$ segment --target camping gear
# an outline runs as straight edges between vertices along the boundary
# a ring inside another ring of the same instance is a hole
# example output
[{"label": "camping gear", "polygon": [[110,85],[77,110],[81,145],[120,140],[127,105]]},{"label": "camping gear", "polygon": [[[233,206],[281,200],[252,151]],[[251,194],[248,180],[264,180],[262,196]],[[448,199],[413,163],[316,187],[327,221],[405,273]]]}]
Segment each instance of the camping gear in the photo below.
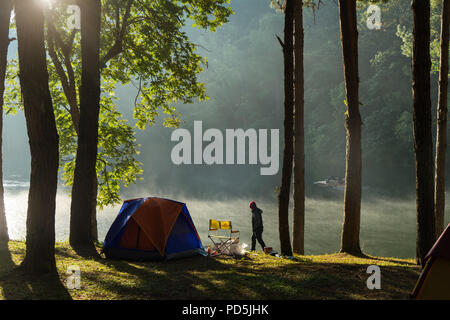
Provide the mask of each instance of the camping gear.
[{"label": "camping gear", "polygon": [[230,251],[231,255],[236,256],[243,256],[246,254],[246,250],[245,250],[248,246],[247,244],[238,242],[240,243],[235,243],[231,244],[230,249]]},{"label": "camping gear", "polygon": [[425,257],[426,264],[417,282],[412,294],[412,298],[422,300],[446,300],[450,299],[450,223],[445,230]]},{"label": "camping gear", "polygon": [[210,218],[209,223],[208,238],[210,238],[214,245],[216,251],[220,254],[234,255],[231,251],[231,245],[239,243],[239,239],[240,233],[238,230],[232,230],[232,221],[222,221],[211,219]]},{"label": "camping gear", "polygon": [[172,200],[153,197],[125,200],[118,215],[107,233],[102,251],[105,253],[106,257],[126,260],[149,261],[168,260],[190,256],[201,253],[202,247],[201,241],[189,212],[185,204]]},{"label": "camping gear", "polygon": [[273,250],[273,248],[271,247],[265,247],[264,250],[265,255],[266,254],[270,254]]},{"label": "camping gear", "polygon": [[208,247],[206,251],[207,255],[210,256],[215,256],[219,255],[219,253],[210,247],[208,245]]}]

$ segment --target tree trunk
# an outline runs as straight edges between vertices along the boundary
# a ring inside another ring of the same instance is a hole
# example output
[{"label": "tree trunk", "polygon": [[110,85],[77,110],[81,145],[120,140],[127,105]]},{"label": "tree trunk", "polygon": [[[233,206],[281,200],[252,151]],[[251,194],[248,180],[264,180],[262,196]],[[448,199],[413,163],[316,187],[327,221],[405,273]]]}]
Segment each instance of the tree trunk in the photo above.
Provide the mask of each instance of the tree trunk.
[{"label": "tree trunk", "polygon": [[284,59],[284,92],[285,96],[284,107],[284,149],[283,156],[282,179],[279,194],[279,230],[281,254],[291,256],[292,250],[290,240],[289,215],[290,183],[291,185],[293,158],[293,122],[294,84],[293,69],[294,65],[293,48],[294,0],[286,0],[285,16],[284,39],[283,51]]},{"label": "tree trunk", "polygon": [[2,145],[3,123],[3,112],[5,84],[5,80],[7,64],[7,54],[10,41],[9,38],[9,30],[12,6],[12,0],[4,0],[0,2],[0,242],[8,243],[9,238],[6,217],[4,197],[3,178],[3,162]]},{"label": "tree trunk", "polygon": [[436,238],[444,231],[445,193],[445,178],[446,174],[445,170],[446,160],[447,132],[447,118],[448,76],[449,68],[448,64],[449,52],[449,32],[450,10],[450,1],[442,0],[442,7],[441,30],[440,70],[439,89],[439,94],[437,110],[437,125],[436,148],[435,192],[435,207],[436,229]]},{"label": "tree trunk", "polygon": [[97,202],[98,184],[98,180],[96,175],[94,181],[93,186],[94,190],[92,196],[92,206],[91,211],[92,209],[91,216],[91,236],[93,241],[96,242],[98,241],[98,235],[97,214]]},{"label": "tree trunk", "polygon": [[92,201],[93,197],[93,193],[96,188],[93,183],[96,181],[96,170],[99,114],[100,104],[100,71],[99,66],[101,6],[100,1],[90,0],[80,1],[81,15],[81,37],[82,59],[82,70],[80,94],[80,117],[78,143],[77,154],[72,195],[70,229],[70,242],[72,246],[82,246],[93,247],[92,236],[91,223],[94,201]]},{"label": "tree trunk", "polygon": [[435,240],[434,198],[433,153],[431,106],[430,87],[430,71],[431,67],[430,48],[430,0],[414,0],[412,4],[413,16],[414,23],[413,28],[412,78],[413,106],[414,134],[414,141],[416,172],[417,238],[417,257],[420,264],[424,265],[424,257],[431,248]]},{"label": "tree trunk", "polygon": [[31,157],[31,173],[26,228],[26,254],[21,266],[26,271],[30,273],[39,273],[56,272],[56,267],[54,254],[55,234],[55,202],[57,187],[57,177],[59,161],[58,146],[58,138],[53,107],[48,84],[49,78],[47,70],[46,55],[44,44],[44,20],[42,4],[33,0],[15,0],[15,7],[17,30],[21,89],[23,97],[23,102],[29,140]]},{"label": "tree trunk", "polygon": [[305,212],[305,182],[304,177],[305,173],[304,134],[304,67],[303,58],[304,42],[303,19],[303,0],[296,0],[294,12],[295,32],[295,46],[294,50],[295,54],[295,105],[294,146],[294,196],[293,225],[293,249],[294,253],[304,255],[304,234]]},{"label": "tree trunk", "polygon": [[[79,135],[79,125],[80,113],[78,101],[78,93],[77,91],[74,70],[71,63],[71,52],[72,42],[65,44],[63,40],[60,37],[54,23],[52,15],[50,16],[48,22],[48,31],[47,35],[48,51],[56,70],[69,105],[71,117],[76,134]],[[94,205],[93,206],[91,216],[91,232],[92,240],[98,241],[98,235],[96,215],[98,181],[95,175],[93,198]],[[59,45],[64,57],[64,64],[67,70],[67,74],[63,67],[63,63],[58,56],[56,48]]]},{"label": "tree trunk", "polygon": [[359,86],[358,63],[358,39],[356,5],[356,1],[344,0],[339,0],[339,7],[343,60],[346,90],[347,111],[345,124],[346,128],[346,166],[345,183],[344,206],[344,220],[342,229],[341,244],[340,251],[360,256],[361,252],[359,239],[360,229],[360,216],[361,200],[362,178],[361,139],[362,123],[359,108]]}]

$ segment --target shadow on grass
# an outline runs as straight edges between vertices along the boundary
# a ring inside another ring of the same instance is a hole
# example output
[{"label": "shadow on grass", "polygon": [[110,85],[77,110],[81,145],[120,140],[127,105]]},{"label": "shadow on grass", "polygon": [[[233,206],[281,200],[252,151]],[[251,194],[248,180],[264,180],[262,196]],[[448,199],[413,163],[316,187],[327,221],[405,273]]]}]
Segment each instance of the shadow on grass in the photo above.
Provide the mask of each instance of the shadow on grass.
[{"label": "shadow on grass", "polygon": [[285,264],[255,267],[255,262],[248,258],[234,261],[227,261],[222,258],[213,258],[199,256],[186,259],[164,262],[130,262],[106,259],[98,259],[97,261],[123,275],[119,278],[93,272],[84,272],[83,275],[89,282],[93,282],[107,292],[113,293],[121,299],[363,299],[406,299],[418,276],[418,271],[397,267],[382,267],[382,290],[369,290],[366,285],[366,281],[369,276],[366,272],[367,266],[354,264],[328,263],[312,263],[307,260],[300,260]]},{"label": "shadow on grass", "polygon": [[35,299],[44,300],[67,299],[71,299],[71,297],[67,290],[61,282],[57,273],[40,276],[32,276],[25,273],[16,265],[12,259],[11,254],[6,244],[0,244],[0,296],[7,300],[28,300]]},{"label": "shadow on grass", "polygon": [[12,260],[10,252],[7,243],[0,241],[0,275],[3,271],[7,271],[12,269],[15,265],[13,261]]},{"label": "shadow on grass", "polygon": [[97,259],[101,258],[94,244],[90,245],[72,245],[72,249],[74,250],[76,254],[84,258],[91,259]]},{"label": "shadow on grass", "polygon": [[[121,274],[126,274],[127,276],[116,279],[106,276],[100,276],[96,273],[83,272],[83,277],[99,285],[104,289],[123,297],[125,299],[208,299],[207,292],[213,292],[217,289],[213,282],[202,276],[211,273],[217,273],[221,274],[225,273],[231,269],[230,267],[213,259],[201,256],[197,256],[178,260],[159,262],[132,262],[103,258],[96,260],[105,266]],[[130,284],[127,278],[137,280]],[[217,292],[213,295],[217,296]]]},{"label": "shadow on grass", "polygon": [[392,258],[376,257],[370,256],[363,254],[363,255],[359,257],[361,258],[380,261],[394,263],[410,266],[417,266],[417,263],[408,262],[406,261],[402,261],[399,259]]},{"label": "shadow on grass", "polygon": [[15,259],[24,255],[23,249],[17,246],[10,252],[0,249],[0,296],[9,299],[70,299],[71,295],[75,299],[256,299],[407,299],[418,277],[420,270],[401,261],[388,258],[367,257],[373,263],[389,261],[399,264],[394,266],[381,266],[381,290],[368,290],[366,282],[370,275],[366,273],[367,265],[362,261],[349,262],[348,257],[342,255],[342,262],[338,255],[328,262],[308,257],[298,256],[296,260],[288,260],[259,254],[249,255],[241,259],[222,257],[215,258],[199,256],[163,262],[132,262],[108,259],[95,255],[88,259],[81,256],[68,245],[61,245],[56,248],[56,257],[60,274],[64,273],[68,265],[80,265],[81,271],[82,289],[68,292],[59,279],[53,276],[33,278],[16,271]]}]

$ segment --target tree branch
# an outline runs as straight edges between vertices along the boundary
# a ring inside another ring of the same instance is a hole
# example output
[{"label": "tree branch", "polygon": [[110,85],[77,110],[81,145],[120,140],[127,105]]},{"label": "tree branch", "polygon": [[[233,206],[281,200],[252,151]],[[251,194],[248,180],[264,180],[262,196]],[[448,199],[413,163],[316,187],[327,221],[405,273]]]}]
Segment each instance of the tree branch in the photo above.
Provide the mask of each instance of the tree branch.
[{"label": "tree branch", "polygon": [[279,36],[277,34],[276,37],[281,46],[284,51],[285,47],[285,46],[283,42]]},{"label": "tree branch", "polygon": [[[47,39],[48,47],[48,51],[51,59],[54,65],[63,88],[63,91],[69,104],[71,116],[76,133],[78,134],[79,130],[79,119],[80,117],[78,105],[77,92],[75,78],[75,74],[71,62],[71,57],[74,39],[77,31],[74,29],[69,37],[69,41],[66,45],[62,39],[56,29],[50,16],[47,23],[48,27]],[[67,70],[67,74],[62,65],[62,63],[58,56],[57,52],[54,45],[57,44],[61,50],[64,58],[64,64]]]},{"label": "tree branch", "polygon": [[[122,25],[119,32],[116,35],[115,43],[113,45],[106,54],[100,61],[100,69],[102,70],[106,65],[109,61],[118,55],[123,51],[123,41],[125,36],[126,30],[129,24],[129,19],[131,11],[132,6],[135,0],[129,0],[126,9],[125,14],[122,21]],[[120,23],[119,19],[121,18],[117,14],[116,20],[117,18],[116,25],[118,27]]]}]

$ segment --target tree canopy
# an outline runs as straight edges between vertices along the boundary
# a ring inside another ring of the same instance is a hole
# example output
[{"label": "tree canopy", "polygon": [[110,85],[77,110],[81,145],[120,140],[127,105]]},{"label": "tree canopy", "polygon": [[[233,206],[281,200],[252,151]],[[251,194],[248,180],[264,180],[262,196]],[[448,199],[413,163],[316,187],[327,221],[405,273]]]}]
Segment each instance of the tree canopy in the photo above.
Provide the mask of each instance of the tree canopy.
[{"label": "tree canopy", "polygon": [[[164,114],[164,125],[168,127],[177,127],[180,121],[180,114],[175,107],[177,103],[190,104],[196,99],[203,100],[207,99],[205,85],[197,79],[207,64],[207,59],[197,53],[198,45],[191,41],[185,30],[185,26],[189,23],[198,28],[214,31],[226,22],[232,11],[228,4],[229,0],[198,0],[166,1],[132,0],[125,1],[111,0],[102,0],[101,56],[101,72],[102,86],[97,167],[99,189],[97,202],[100,208],[120,201],[119,193],[121,186],[128,186],[139,178],[143,171],[142,164],[137,159],[140,150],[135,137],[135,128],[144,129],[154,124],[157,118]],[[72,185],[77,145],[77,136],[79,117],[79,91],[81,72],[81,62],[80,33],[66,24],[72,13],[67,11],[67,6],[74,1],[53,2],[46,12],[46,44],[50,77],[50,87],[53,100],[60,139],[60,147],[62,178],[67,185]],[[21,100],[17,61],[12,59],[9,65],[5,106],[6,113],[13,113],[21,108]],[[133,111],[136,121],[135,125],[126,120],[118,109],[115,91],[118,85],[132,85],[136,87],[136,96]]]}]

